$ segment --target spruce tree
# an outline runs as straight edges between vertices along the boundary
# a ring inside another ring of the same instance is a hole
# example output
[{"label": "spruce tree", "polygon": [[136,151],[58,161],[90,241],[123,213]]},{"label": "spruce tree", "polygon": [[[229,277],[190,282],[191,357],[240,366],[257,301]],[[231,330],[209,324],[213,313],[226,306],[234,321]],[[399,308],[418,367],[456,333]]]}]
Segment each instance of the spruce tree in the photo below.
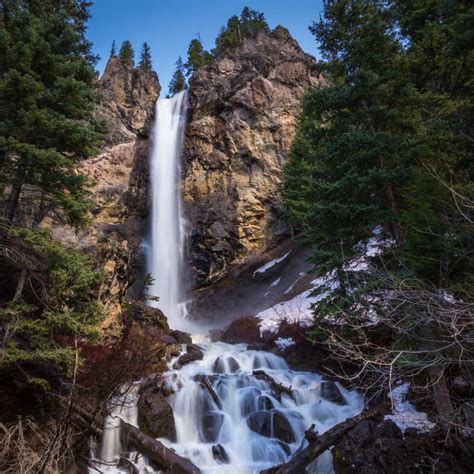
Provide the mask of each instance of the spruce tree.
[{"label": "spruce tree", "polygon": [[400,210],[403,187],[410,175],[410,163],[417,154],[417,147],[412,134],[420,123],[419,98],[409,79],[401,45],[397,41],[392,14],[387,3],[376,0],[343,1],[325,3],[325,16],[310,28],[320,44],[325,62],[323,66],[333,83],[333,87],[310,91],[304,99],[299,131],[291,152],[291,159],[285,170],[286,182],[283,195],[293,221],[301,223],[311,241],[318,245],[313,261],[322,272],[341,267],[357,253],[357,243],[369,237],[375,227],[380,226],[399,242],[403,239]]},{"label": "spruce tree", "polygon": [[110,53],[110,57],[115,57],[117,54],[116,48],[116,44],[115,40],[113,40]]},{"label": "spruce tree", "polygon": [[184,72],[185,71],[183,62],[181,57],[178,58],[175,64],[176,65],[176,69],[169,84],[168,93],[169,96],[172,96],[186,89],[187,85]]},{"label": "spruce tree", "polygon": [[119,57],[122,62],[127,65],[130,66],[134,67],[135,63],[134,51],[132,45],[130,41],[127,40],[122,43],[121,49],[120,47]]},{"label": "spruce tree", "polygon": [[202,66],[209,63],[212,59],[212,54],[205,50],[199,37],[192,40],[188,48],[188,58],[185,67],[187,76],[191,76],[194,72]]},{"label": "spruce tree", "polygon": [[216,39],[216,48],[215,52],[219,53],[220,52],[234,47],[240,43],[244,38],[253,38],[259,31],[269,31],[269,27],[262,13],[252,10],[248,7],[244,7],[240,16],[233,15],[228,21],[226,27],[223,27]]},{"label": "spruce tree", "polygon": [[142,69],[147,71],[151,71],[152,69],[151,53],[151,49],[147,42],[144,42],[142,46],[140,59],[139,66]]},{"label": "spruce tree", "polygon": [[60,222],[78,226],[86,222],[88,206],[88,187],[85,177],[77,173],[77,162],[98,153],[103,128],[95,119],[95,108],[98,101],[94,68],[95,58],[91,52],[91,46],[84,36],[88,15],[88,2],[81,0],[17,0],[2,2],[0,10],[0,201],[3,207],[3,218],[0,222],[0,275],[2,290],[2,308],[0,312],[0,336],[3,345],[0,366],[23,365],[21,373],[27,375],[36,363],[49,363],[64,369],[71,360],[71,351],[58,340],[63,336],[79,337],[88,335],[99,313],[93,293],[98,275],[92,271],[86,259],[64,248],[39,227],[48,215]]}]

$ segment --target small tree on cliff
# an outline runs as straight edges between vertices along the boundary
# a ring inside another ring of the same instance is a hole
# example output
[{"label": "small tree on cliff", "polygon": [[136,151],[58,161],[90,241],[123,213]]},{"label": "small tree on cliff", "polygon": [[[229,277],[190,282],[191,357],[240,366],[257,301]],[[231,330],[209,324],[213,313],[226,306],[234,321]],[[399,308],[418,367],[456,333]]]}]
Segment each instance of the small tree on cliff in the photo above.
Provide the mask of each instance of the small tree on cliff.
[{"label": "small tree on cliff", "polygon": [[116,48],[116,44],[115,40],[113,40],[110,53],[110,57],[115,57],[117,54]]},{"label": "small tree on cliff", "polygon": [[119,57],[122,62],[127,65],[134,67],[135,61],[134,55],[134,51],[132,45],[130,41],[127,40],[122,43],[121,49],[120,47]]},{"label": "small tree on cliff", "polygon": [[186,75],[189,77],[198,69],[202,66],[209,63],[212,59],[212,54],[205,50],[203,47],[200,37],[196,38],[191,41],[187,51],[188,57],[187,61],[185,65],[186,71]]},{"label": "small tree on cliff", "polygon": [[142,46],[140,59],[139,66],[142,69],[147,71],[151,71],[152,69],[151,53],[151,49],[147,42],[144,42]]},{"label": "small tree on cliff", "polygon": [[172,96],[186,89],[187,85],[184,72],[184,67],[183,62],[181,57],[178,57],[176,63],[176,69],[173,75],[169,85],[168,96]]},{"label": "small tree on cliff", "polygon": [[240,18],[234,14],[228,21],[226,27],[223,27],[216,39],[216,52],[218,53],[224,50],[235,47],[237,45],[245,38],[253,38],[259,31],[269,31],[269,27],[262,13],[252,10],[248,7],[244,7],[240,16]]}]

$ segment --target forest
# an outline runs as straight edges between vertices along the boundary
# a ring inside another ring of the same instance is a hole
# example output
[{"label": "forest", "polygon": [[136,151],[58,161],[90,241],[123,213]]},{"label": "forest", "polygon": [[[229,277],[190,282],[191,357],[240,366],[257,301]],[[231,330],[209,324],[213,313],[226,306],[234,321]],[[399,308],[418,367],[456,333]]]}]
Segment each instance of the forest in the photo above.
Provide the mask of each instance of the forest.
[{"label": "forest", "polygon": [[193,34],[185,58],[178,57],[166,92],[154,71],[151,41],[142,43],[137,61],[132,41],[113,42],[105,70],[100,76],[87,29],[92,7],[88,0],[0,0],[0,473],[164,472],[293,473],[471,472],[474,453],[474,5],[464,0],[323,0],[323,13],[307,23],[319,53],[316,59],[303,51],[285,27],[271,28],[264,15],[247,6],[218,30],[213,48],[207,50],[199,34]]}]

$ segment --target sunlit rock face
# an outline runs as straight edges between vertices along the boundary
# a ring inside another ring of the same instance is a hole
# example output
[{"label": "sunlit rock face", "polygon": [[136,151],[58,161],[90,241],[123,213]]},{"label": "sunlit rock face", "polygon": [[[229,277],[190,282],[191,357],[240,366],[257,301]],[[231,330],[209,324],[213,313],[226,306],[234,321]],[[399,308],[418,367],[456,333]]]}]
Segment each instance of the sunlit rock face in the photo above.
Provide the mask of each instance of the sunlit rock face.
[{"label": "sunlit rock face", "polygon": [[151,141],[151,127],[155,104],[160,92],[160,85],[156,73],[125,65],[116,57],[111,57],[108,62],[99,84],[101,103],[96,116],[105,122],[108,130],[101,153],[84,161],[79,170],[93,183],[91,190],[91,225],[77,232],[72,229],[53,225],[53,234],[67,244],[93,256],[93,263],[106,275],[99,295],[106,311],[106,318],[102,325],[106,334],[113,336],[119,334],[121,326],[118,317],[122,310],[122,304],[127,293],[134,292],[134,288],[142,279],[144,251],[141,243],[146,230],[146,221],[149,205],[148,154]]},{"label": "sunlit rock face", "polygon": [[327,81],[316,71],[314,58],[304,53],[286,29],[280,26],[268,34],[262,33],[254,39],[245,41],[235,49],[222,54],[212,63],[198,70],[190,82],[190,114],[184,149],[184,193],[185,209],[191,231],[189,238],[192,275],[197,287],[216,281],[227,275],[232,268],[246,261],[251,256],[264,252],[273,246],[286,235],[287,229],[278,215],[281,204],[279,189],[282,177],[282,167],[287,160],[291,142],[294,137],[301,96],[308,87],[325,87]]}]

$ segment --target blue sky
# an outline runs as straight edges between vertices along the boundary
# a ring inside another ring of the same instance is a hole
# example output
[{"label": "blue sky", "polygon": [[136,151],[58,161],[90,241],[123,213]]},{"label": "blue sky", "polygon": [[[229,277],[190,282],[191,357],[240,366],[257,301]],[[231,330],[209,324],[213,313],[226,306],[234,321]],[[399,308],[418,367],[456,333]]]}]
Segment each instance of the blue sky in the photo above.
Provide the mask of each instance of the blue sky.
[{"label": "blue sky", "polygon": [[188,44],[199,33],[206,49],[214,48],[214,40],[220,28],[226,24],[228,18],[234,14],[239,14],[246,5],[253,9],[264,13],[271,28],[280,24],[286,27],[307,53],[317,56],[316,44],[307,27],[319,17],[322,7],[322,0],[95,0],[91,10],[92,17],[89,22],[88,39],[93,42],[94,50],[101,58],[96,68],[102,73],[109,55],[113,39],[119,45],[126,39],[131,40],[138,58],[142,43],[146,41],[151,45],[153,65],[159,76],[163,91],[162,95],[166,92],[177,57],[181,55],[185,61]]}]

